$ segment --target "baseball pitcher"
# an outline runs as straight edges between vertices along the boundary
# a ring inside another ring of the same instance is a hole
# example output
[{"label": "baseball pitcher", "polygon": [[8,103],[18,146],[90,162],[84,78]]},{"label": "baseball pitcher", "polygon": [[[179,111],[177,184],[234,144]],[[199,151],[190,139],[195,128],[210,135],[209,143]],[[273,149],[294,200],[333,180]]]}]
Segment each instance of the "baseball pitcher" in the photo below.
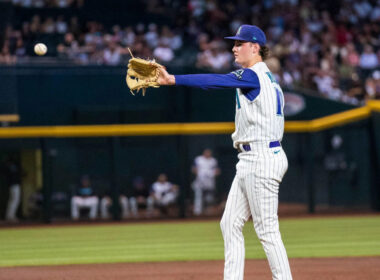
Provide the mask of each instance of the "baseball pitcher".
[{"label": "baseball pitcher", "polygon": [[[238,156],[239,160],[236,167],[236,174],[231,186],[221,224],[225,247],[224,280],[243,280],[245,251],[242,230],[246,221],[252,216],[254,228],[267,256],[273,279],[288,280],[292,278],[286,251],[281,238],[277,214],[279,186],[288,167],[288,161],[281,144],[284,127],[284,118],[283,114],[284,102],[283,93],[278,83],[264,62],[268,54],[265,34],[259,27],[250,25],[241,25],[235,36],[225,38],[236,41],[232,50],[237,64],[241,65],[242,69],[226,74],[171,75],[162,67],[158,67],[158,77],[153,83],[149,80],[153,86],[168,85],[178,85],[194,87],[205,89],[236,88],[236,102],[235,131],[232,135],[233,145],[239,152]],[[157,72],[152,72],[151,77],[155,77]]]}]

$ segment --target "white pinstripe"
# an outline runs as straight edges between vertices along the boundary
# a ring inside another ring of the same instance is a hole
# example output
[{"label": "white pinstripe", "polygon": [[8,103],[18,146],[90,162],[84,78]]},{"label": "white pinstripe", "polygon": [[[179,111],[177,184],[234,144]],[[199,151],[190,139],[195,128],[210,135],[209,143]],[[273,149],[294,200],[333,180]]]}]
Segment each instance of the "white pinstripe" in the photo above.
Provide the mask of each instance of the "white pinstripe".
[{"label": "white pinstripe", "polygon": [[274,84],[265,72],[270,72],[265,63],[259,62],[251,68],[258,75],[261,88],[260,93],[254,101],[249,101],[238,88],[238,95],[241,107],[236,109],[235,123],[236,129],[232,136],[236,149],[243,141],[251,144],[251,151],[238,153],[239,162],[236,167],[237,171],[229,193],[226,206],[221,222],[221,226],[225,247],[225,257],[224,280],[242,280],[244,276],[244,261],[245,257],[244,238],[242,232],[244,224],[252,214],[254,228],[266,254],[272,274],[273,279],[280,280],[291,280],[292,278],[286,251],[281,238],[277,214],[279,185],[288,167],[288,162],[283,147],[269,148],[269,142],[282,139],[284,124],[284,119],[282,115],[277,115],[277,95]]},{"label": "white pinstripe", "polygon": [[236,148],[238,142],[249,142],[282,140],[284,125],[284,117],[277,115],[277,97],[275,87],[280,88],[277,84],[271,82],[267,74],[270,71],[264,62],[259,62],[249,69],[253,70],[256,73],[259,79],[261,88],[260,94],[255,100],[251,101],[246,98],[239,88],[237,91],[241,108],[236,110],[235,119],[235,132],[231,135]]}]

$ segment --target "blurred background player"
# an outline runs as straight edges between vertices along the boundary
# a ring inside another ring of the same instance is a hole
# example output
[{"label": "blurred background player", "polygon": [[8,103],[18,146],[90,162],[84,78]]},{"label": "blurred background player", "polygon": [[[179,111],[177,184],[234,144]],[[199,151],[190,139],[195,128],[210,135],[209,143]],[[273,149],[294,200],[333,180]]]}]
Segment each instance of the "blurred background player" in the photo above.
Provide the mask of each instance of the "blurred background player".
[{"label": "blurred background player", "polygon": [[21,192],[21,185],[22,173],[20,164],[19,159],[15,159],[9,156],[6,160],[2,168],[2,172],[5,179],[5,183],[9,190],[9,195],[5,219],[10,222],[17,222],[18,220],[17,215],[16,217],[17,210],[20,204]]},{"label": "blurred background player", "polygon": [[151,215],[153,210],[153,206],[157,206],[162,214],[167,214],[169,206],[173,205],[177,199],[179,190],[178,186],[169,182],[166,174],[163,173],[158,176],[157,181],[153,183],[150,195],[148,199],[148,215]]},{"label": "blurred background player", "polygon": [[[148,202],[149,192],[148,188],[147,188],[143,177],[139,176],[138,176],[133,180],[132,187],[132,191],[131,196],[129,200],[131,212],[133,217],[137,218],[139,217],[138,208],[140,207],[144,207],[148,208]],[[147,210],[146,214],[151,213],[152,211],[153,205],[150,205],[151,209]]]},{"label": "blurred background player", "polygon": [[[106,195],[101,199],[100,204],[100,215],[102,219],[109,219],[110,217],[110,206],[111,208],[113,202],[110,195]],[[128,199],[126,195],[120,193],[119,198],[119,202],[121,209],[121,218],[124,219],[128,218],[130,216],[129,205]]]},{"label": "blurred background player", "polygon": [[200,215],[203,213],[205,205],[209,205],[214,202],[215,198],[215,177],[220,174],[220,169],[218,168],[218,164],[217,160],[213,157],[211,149],[205,149],[201,155],[196,157],[192,168],[192,172],[196,175],[196,177],[192,184],[192,188],[194,192],[194,206],[193,211],[194,215]]},{"label": "blurred background player", "polygon": [[80,209],[86,208],[89,209],[89,217],[92,221],[97,218],[99,199],[95,194],[94,196],[94,191],[91,185],[90,177],[87,175],[83,175],[80,180],[80,183],[76,189],[75,194],[71,200],[71,215],[73,220],[78,220],[80,216]]}]

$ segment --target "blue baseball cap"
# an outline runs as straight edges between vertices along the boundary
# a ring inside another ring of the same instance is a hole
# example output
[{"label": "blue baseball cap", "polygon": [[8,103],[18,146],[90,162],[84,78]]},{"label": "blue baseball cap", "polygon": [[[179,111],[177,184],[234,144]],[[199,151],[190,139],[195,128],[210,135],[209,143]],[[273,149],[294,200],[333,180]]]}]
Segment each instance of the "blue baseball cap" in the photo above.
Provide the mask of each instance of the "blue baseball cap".
[{"label": "blue baseball cap", "polygon": [[257,43],[262,46],[266,44],[266,38],[265,34],[259,27],[252,25],[241,25],[237,31],[235,36],[227,37],[224,38],[226,39],[237,40],[250,42]]}]

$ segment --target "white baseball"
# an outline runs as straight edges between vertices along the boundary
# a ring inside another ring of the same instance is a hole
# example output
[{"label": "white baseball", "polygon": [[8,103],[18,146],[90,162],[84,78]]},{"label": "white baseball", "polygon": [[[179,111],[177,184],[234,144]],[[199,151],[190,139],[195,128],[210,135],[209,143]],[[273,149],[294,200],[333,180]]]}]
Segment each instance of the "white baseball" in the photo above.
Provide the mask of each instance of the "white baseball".
[{"label": "white baseball", "polygon": [[37,55],[41,56],[45,55],[47,51],[47,47],[46,45],[42,43],[39,43],[34,46],[34,51]]}]

